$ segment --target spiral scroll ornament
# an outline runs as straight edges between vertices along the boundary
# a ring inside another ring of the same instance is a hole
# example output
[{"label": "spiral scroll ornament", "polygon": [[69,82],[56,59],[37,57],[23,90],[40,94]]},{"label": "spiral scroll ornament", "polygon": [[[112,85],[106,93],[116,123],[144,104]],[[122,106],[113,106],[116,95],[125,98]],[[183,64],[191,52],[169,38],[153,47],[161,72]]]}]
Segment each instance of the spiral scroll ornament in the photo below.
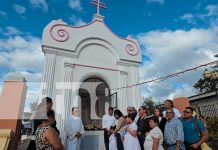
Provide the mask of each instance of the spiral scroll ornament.
[{"label": "spiral scroll ornament", "polygon": [[54,39],[56,41],[60,42],[64,42],[68,40],[69,38],[69,33],[65,30],[63,29],[64,25],[57,24],[53,26],[52,26],[50,30],[50,34],[53,40]]},{"label": "spiral scroll ornament", "polygon": [[129,44],[127,44],[126,47],[126,52],[130,55],[134,56],[138,54],[139,52],[139,50],[135,48],[134,47],[133,45]]}]

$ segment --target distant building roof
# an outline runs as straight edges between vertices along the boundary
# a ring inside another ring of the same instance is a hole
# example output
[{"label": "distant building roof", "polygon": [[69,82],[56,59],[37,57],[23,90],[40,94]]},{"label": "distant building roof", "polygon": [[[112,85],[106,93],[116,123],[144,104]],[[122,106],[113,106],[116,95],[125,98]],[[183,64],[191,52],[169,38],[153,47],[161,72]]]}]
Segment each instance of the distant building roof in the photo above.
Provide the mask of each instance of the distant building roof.
[{"label": "distant building roof", "polygon": [[189,101],[194,101],[199,100],[206,97],[215,96],[216,94],[216,92],[214,91],[212,92],[204,93],[192,96],[188,97]]}]

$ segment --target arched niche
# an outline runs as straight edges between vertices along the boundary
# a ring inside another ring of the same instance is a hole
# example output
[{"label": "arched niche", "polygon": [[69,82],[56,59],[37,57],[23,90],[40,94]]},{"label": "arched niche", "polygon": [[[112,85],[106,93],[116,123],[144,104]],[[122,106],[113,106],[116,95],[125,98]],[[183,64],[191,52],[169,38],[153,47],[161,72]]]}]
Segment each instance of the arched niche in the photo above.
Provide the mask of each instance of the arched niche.
[{"label": "arched niche", "polygon": [[106,112],[108,108],[111,104],[110,99],[110,90],[108,85],[105,81],[100,78],[96,77],[92,77],[85,80],[84,80],[79,89],[79,95],[81,99],[81,117],[82,119],[86,130],[98,130],[101,128],[102,118],[103,116]]}]

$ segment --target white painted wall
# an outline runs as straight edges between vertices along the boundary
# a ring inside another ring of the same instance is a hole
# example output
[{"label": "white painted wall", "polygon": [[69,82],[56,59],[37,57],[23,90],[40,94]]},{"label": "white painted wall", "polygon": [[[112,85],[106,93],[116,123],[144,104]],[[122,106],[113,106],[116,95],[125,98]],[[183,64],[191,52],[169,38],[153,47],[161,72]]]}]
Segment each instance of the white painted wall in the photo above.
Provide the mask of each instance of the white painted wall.
[{"label": "white painted wall", "polygon": [[[65,120],[70,112],[72,106],[79,103],[75,101],[79,98],[73,98],[79,93],[63,89],[67,87],[67,85],[61,85],[60,82],[65,82],[76,83],[78,84],[73,84],[75,88],[79,88],[81,83],[76,82],[82,82],[91,77],[97,77],[105,81],[108,85],[110,89],[116,88],[139,83],[139,67],[141,63],[141,51],[136,40],[128,37],[127,39],[121,38],[111,32],[102,20],[96,19],[91,23],[82,27],[72,27],[59,20],[55,20],[48,24],[43,31],[42,44],[42,48],[45,55],[45,60],[43,72],[43,80],[47,85],[47,89],[43,90],[42,94],[52,97],[55,101],[54,107],[57,113],[57,120],[59,128],[61,132],[61,137],[65,142],[64,126]],[[126,107],[131,105],[137,108],[140,104],[140,91],[139,86],[111,91],[111,93],[118,92],[118,108],[126,114]]]}]

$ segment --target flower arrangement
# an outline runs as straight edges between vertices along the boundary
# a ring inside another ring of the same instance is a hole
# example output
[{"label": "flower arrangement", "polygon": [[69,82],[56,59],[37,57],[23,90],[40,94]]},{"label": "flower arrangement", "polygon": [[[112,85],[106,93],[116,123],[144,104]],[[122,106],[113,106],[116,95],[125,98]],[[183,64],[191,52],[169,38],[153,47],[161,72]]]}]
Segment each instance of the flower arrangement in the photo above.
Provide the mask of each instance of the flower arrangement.
[{"label": "flower arrangement", "polygon": [[103,130],[102,126],[99,124],[91,125],[93,124],[87,124],[89,125],[85,125],[84,128],[86,131],[92,131]]}]

